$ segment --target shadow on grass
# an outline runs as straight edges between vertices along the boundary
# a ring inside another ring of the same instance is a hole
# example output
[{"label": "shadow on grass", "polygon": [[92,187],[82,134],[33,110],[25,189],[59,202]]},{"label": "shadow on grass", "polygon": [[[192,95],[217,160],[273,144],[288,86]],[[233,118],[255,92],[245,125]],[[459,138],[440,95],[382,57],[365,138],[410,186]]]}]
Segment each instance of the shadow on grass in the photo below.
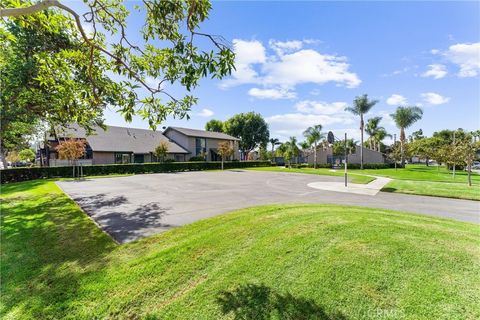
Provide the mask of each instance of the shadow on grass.
[{"label": "shadow on grass", "polygon": [[234,319],[252,319],[261,320],[274,318],[283,319],[308,319],[331,320],[337,319],[340,320],[346,320],[345,316],[341,314],[327,314],[322,307],[316,304],[313,300],[295,297],[289,293],[283,294],[276,292],[272,289],[263,285],[245,284],[232,291],[226,292],[222,292],[217,299],[217,303],[219,304],[224,315],[232,315]]},{"label": "shadow on grass", "polygon": [[[39,181],[7,186],[10,192],[27,189],[31,192],[26,199],[7,198],[2,201],[1,234],[2,263],[1,267],[2,315],[12,312],[22,314],[21,310],[25,308],[35,318],[48,318],[50,313],[55,315],[68,314],[67,302],[77,296],[82,277],[103,267],[107,261],[106,255],[114,249],[116,245],[108,236],[103,233],[63,194],[56,192],[45,181]],[[40,187],[32,192],[32,187]],[[41,185],[45,183],[45,190]]]}]

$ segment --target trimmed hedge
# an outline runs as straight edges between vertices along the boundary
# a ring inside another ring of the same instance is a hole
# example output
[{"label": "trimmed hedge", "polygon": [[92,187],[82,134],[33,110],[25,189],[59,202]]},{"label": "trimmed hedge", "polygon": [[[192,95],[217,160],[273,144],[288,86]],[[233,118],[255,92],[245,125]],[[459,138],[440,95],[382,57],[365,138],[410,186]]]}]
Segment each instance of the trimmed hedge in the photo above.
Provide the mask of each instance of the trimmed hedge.
[{"label": "trimmed hedge", "polygon": [[[364,163],[364,169],[383,169],[394,168],[396,164],[392,163]],[[315,166],[312,164],[308,163],[304,163],[302,164],[292,164],[292,168],[312,168]],[[335,167],[331,164],[322,163],[318,163],[316,168],[332,168]],[[351,169],[360,169],[360,164],[356,163],[352,164],[348,162],[348,168]],[[397,168],[401,168],[401,164],[397,164]],[[342,164],[338,167],[343,168],[343,164]]]},{"label": "trimmed hedge", "polygon": [[[176,172],[210,170],[221,169],[221,162],[167,162],[163,163],[122,164],[102,165],[95,165],[83,166],[83,172],[84,176],[90,176],[116,174],[131,174]],[[72,165],[62,167],[44,167],[16,168],[1,170],[1,184],[31,180],[38,179],[64,177],[72,177],[73,173]],[[229,161],[224,163],[224,168],[227,169],[252,167],[271,166],[270,161]]]}]

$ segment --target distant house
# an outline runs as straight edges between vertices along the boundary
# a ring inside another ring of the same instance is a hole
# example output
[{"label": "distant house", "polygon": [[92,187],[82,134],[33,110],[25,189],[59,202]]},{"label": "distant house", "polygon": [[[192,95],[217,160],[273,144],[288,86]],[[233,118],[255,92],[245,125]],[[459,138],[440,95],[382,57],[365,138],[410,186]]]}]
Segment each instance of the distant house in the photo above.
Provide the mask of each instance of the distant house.
[{"label": "distant house", "polygon": [[187,160],[192,157],[203,157],[208,161],[219,161],[221,159],[217,152],[219,143],[224,142],[229,142],[235,153],[232,155],[230,160],[239,159],[239,143],[240,139],[237,138],[224,133],[177,127],[169,127],[162,133],[169,139],[186,149],[189,153],[187,156]]},{"label": "distant house", "polygon": [[42,165],[53,166],[69,165],[68,161],[58,159],[58,154],[55,148],[62,141],[68,139],[84,139],[86,143],[86,154],[78,162],[85,165],[98,164],[112,164],[135,163],[154,162],[158,160],[154,154],[154,149],[162,140],[168,143],[167,159],[178,161],[187,161],[192,157],[203,156],[206,160],[213,161],[221,160],[216,152],[219,142],[229,141],[235,152],[231,159],[238,159],[238,143],[239,139],[222,133],[210,132],[185,128],[169,127],[164,132],[142,129],[111,126],[107,126],[107,131],[97,126],[93,134],[87,135],[85,130],[77,125],[70,125],[66,127],[59,127],[47,137],[47,143],[39,150]]},{"label": "distant house", "polygon": [[[317,151],[317,163],[324,164],[329,163],[331,164],[342,163],[344,156],[342,155],[338,156],[334,156],[332,148],[330,147],[325,148],[319,147]],[[385,159],[384,155],[380,152],[369,149],[364,147],[363,149],[364,163],[385,163]],[[360,146],[356,146],[355,152],[348,154],[348,163],[353,164],[360,164]],[[305,163],[314,163],[314,155],[313,151],[309,151],[302,154]]]}]

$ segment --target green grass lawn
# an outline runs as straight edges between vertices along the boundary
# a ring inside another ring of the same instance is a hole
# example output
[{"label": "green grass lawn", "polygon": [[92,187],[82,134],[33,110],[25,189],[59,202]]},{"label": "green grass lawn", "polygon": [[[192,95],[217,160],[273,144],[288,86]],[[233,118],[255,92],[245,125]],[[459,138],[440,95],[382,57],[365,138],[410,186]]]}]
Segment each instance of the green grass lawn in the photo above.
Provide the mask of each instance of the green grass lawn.
[{"label": "green grass lawn", "polygon": [[[293,168],[277,167],[274,166],[270,167],[263,167],[245,168],[245,170],[259,171],[282,172],[296,173],[313,174],[331,176],[339,176],[343,177],[345,173],[341,170],[334,170],[326,168],[320,168],[316,169],[310,168]],[[366,184],[374,180],[376,178],[366,176],[358,175],[357,173],[348,175],[349,182],[361,184]]]},{"label": "green grass lawn", "polygon": [[52,181],[36,181],[2,186],[1,245],[1,293],[0,318],[5,319],[123,319],[419,319],[480,319],[480,229],[477,225],[430,217],[375,209],[325,205],[279,205],[250,208],[204,220],[152,237],[125,245],[118,246],[90,220]]},{"label": "green grass lawn", "polygon": [[[457,171],[454,179],[451,173],[444,167],[437,167],[421,165],[409,165],[402,169],[371,169],[361,170],[349,169],[350,182],[364,184],[368,183],[374,179],[369,176],[380,176],[395,179],[389,183],[381,191],[433,196],[455,198],[473,200],[480,200],[480,174],[472,173],[472,186],[468,186],[467,181],[467,173],[463,171]],[[322,168],[317,169],[309,168],[294,168],[290,169],[282,167],[259,167],[257,168],[250,168],[247,170],[287,172],[313,174],[333,176],[343,176],[343,170],[338,170],[334,172],[330,169]]]},{"label": "green grass lawn", "polygon": [[[396,169],[360,170],[355,170],[367,174],[387,177],[400,180],[424,181],[435,182],[445,182],[467,184],[467,172],[457,170],[454,179],[452,173],[444,167],[417,165],[408,165],[403,169]],[[476,173],[472,173],[472,183],[480,186],[480,175]]]},{"label": "green grass lawn", "polygon": [[381,191],[388,192],[394,192],[411,194],[443,197],[463,199],[480,201],[480,186],[476,185],[470,187],[461,183],[437,182],[403,180],[402,180],[395,180],[388,183]]}]

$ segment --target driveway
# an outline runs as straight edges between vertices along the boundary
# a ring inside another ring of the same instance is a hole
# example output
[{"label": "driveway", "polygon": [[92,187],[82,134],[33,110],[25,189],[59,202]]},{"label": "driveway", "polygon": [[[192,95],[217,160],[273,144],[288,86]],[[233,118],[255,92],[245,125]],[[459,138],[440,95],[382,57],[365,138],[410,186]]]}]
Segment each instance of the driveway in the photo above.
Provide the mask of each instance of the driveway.
[{"label": "driveway", "polygon": [[480,223],[480,202],[379,192],[375,196],[320,190],[309,187],[308,184],[319,182],[341,182],[344,178],[317,175],[271,172],[232,170],[228,171],[215,171],[151,174],[112,178],[88,179],[84,181],[61,181],[56,183],[72,198],[107,232],[121,244],[199,220],[237,209],[264,204],[293,203],[323,203],[366,206],[376,208],[390,209],[456,219],[469,222]]}]

